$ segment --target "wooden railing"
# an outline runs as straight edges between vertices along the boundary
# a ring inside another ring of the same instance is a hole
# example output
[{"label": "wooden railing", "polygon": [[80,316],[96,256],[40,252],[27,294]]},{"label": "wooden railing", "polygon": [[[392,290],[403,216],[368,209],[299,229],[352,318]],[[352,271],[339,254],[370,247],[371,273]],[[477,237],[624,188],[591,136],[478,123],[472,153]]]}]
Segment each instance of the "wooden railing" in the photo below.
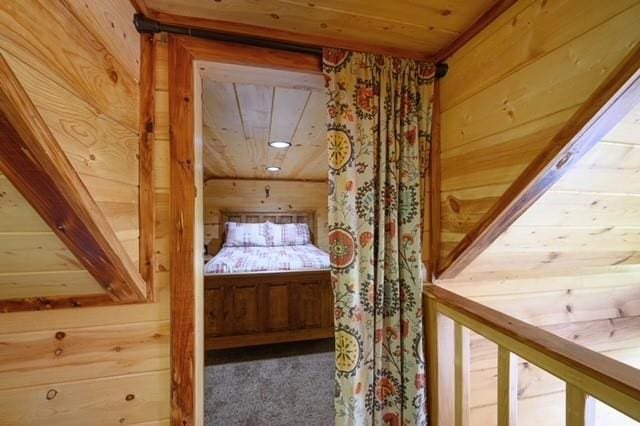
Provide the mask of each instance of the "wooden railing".
[{"label": "wooden railing", "polygon": [[428,397],[427,408],[431,426],[466,426],[470,424],[469,411],[470,340],[469,329],[498,344],[498,375],[497,396],[498,426],[515,426],[517,419],[518,387],[518,357],[522,358],[566,382],[566,426],[589,426],[594,424],[594,398],[640,422],[640,370],[575,344],[550,333],[434,285],[426,287],[423,300],[425,315],[426,352],[428,373]]}]

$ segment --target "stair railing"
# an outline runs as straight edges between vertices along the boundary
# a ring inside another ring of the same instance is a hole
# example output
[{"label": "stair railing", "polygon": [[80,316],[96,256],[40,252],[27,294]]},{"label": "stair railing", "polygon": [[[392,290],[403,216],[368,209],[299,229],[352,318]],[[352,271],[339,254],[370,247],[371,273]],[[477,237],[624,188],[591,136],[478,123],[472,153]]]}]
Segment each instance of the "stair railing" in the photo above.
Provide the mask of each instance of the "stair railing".
[{"label": "stair railing", "polygon": [[498,345],[498,375],[497,396],[498,426],[515,426],[517,421],[518,389],[518,356],[566,382],[566,426],[590,426],[594,424],[595,398],[639,422],[640,420],[640,370],[566,340],[544,330],[521,321],[437,286],[430,285],[425,288],[423,302],[425,317],[425,349],[428,378],[427,410],[431,426],[470,426],[469,386],[470,366],[470,345],[469,330],[479,334]]}]

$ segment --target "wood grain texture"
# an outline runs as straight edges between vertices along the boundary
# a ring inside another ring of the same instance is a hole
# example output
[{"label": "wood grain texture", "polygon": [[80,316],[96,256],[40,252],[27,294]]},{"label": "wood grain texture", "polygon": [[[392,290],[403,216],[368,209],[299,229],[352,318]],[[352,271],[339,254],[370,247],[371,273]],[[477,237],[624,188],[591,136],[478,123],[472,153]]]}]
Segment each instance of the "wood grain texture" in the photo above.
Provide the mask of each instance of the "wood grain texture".
[{"label": "wood grain texture", "polygon": [[[159,260],[154,275],[156,298],[155,303],[114,304],[77,308],[1,313],[0,340],[12,348],[0,355],[3,388],[0,398],[0,424],[86,425],[91,424],[164,424],[169,415],[169,327],[168,216],[168,184],[162,188],[156,183],[157,235],[156,249]],[[129,4],[122,10],[115,10],[121,3],[117,0],[101,2],[100,7],[85,10],[102,15],[90,19],[107,25],[87,30],[76,17],[62,26],[48,15],[64,2],[48,2],[44,8],[12,1],[4,2],[0,8],[15,7],[37,30],[37,42],[26,32],[20,32],[17,42],[22,45],[10,48],[20,55],[7,55],[7,60],[87,188],[123,244],[137,246],[138,189],[137,92],[125,93],[118,103],[128,103],[130,126],[113,120],[111,112],[98,108],[73,85],[92,90],[94,78],[110,80],[105,67],[96,78],[92,67],[84,68],[82,64],[115,60],[119,66],[121,54],[139,49],[139,35],[112,34],[123,24],[130,25]],[[3,275],[13,288],[22,285],[33,286],[33,293],[48,297],[71,296],[92,293],[99,286],[86,271],[40,272],[34,260],[28,273]],[[34,211],[33,216],[16,204],[12,192],[0,198],[0,230],[10,232],[49,227]],[[62,62],[69,60],[76,65],[73,82],[60,77],[58,64],[39,64],[37,48],[43,45],[52,50],[65,50],[70,56],[53,58]],[[168,143],[157,141],[154,171],[161,183],[168,182]],[[87,32],[93,33],[92,49],[79,53],[71,43],[88,37]],[[5,42],[16,26],[0,25],[0,36]],[[108,38],[115,43],[108,49],[99,41]],[[60,30],[70,36],[62,41],[55,38]],[[58,391],[53,399],[47,400],[48,391]],[[87,2],[68,2],[80,8]],[[115,28],[111,27],[110,17],[127,21],[114,20]],[[94,282],[86,287],[83,283],[88,278]],[[136,65],[126,67],[122,68],[137,69]]]},{"label": "wood grain texture", "polygon": [[93,33],[86,28],[76,15],[61,2],[50,3],[36,0],[30,0],[17,6],[11,1],[2,3],[1,25],[5,30],[0,38],[0,49],[21,59],[32,68],[49,70],[48,76],[55,82],[84,100],[98,110],[126,126],[135,132],[137,128],[137,83]]},{"label": "wood grain texture", "polygon": [[437,53],[434,58],[434,62],[439,63],[444,61],[472,39],[516,2],[516,0],[500,0],[497,1],[481,15],[452,42]]},{"label": "wood grain texture", "polygon": [[172,353],[180,354],[172,359],[171,370],[171,420],[173,425],[194,425],[198,415],[195,411],[195,352],[196,348],[195,335],[195,267],[192,257],[183,254],[195,252],[196,215],[195,172],[194,168],[195,158],[194,126],[195,114],[193,57],[177,37],[169,36],[169,99],[171,135],[170,180],[172,188],[181,188],[181,191],[171,191],[171,207],[170,211],[171,225],[170,237],[171,245],[171,338]]},{"label": "wood grain texture", "polygon": [[139,236],[140,270],[147,287],[147,300],[153,301],[155,296],[153,283],[155,246],[155,232],[156,212],[154,208],[155,200],[154,165],[155,125],[155,82],[156,52],[154,35],[144,34],[141,38],[141,68],[140,91],[139,150]]},{"label": "wood grain texture", "polygon": [[246,212],[252,211],[257,212],[271,211],[283,213],[293,211],[311,211],[315,213],[315,229],[312,229],[316,243],[321,249],[328,251],[328,194],[327,182],[304,182],[257,180],[237,180],[213,179],[206,182],[204,186],[204,238],[212,252],[223,243],[220,239],[223,224],[220,212],[225,210],[229,211],[238,210]]},{"label": "wood grain texture", "polygon": [[498,426],[516,426],[518,418],[518,362],[517,357],[504,347],[498,346],[498,395],[497,399],[498,411]]},{"label": "wood grain texture", "polygon": [[0,390],[0,404],[3,408],[2,417],[7,424],[37,425],[42,424],[85,425],[89,422],[101,424],[118,424],[127,422],[136,423],[166,418],[169,413],[166,397],[169,379],[167,369],[145,373],[101,378],[97,380],[85,381],[72,381],[60,383]]},{"label": "wood grain texture", "polygon": [[205,348],[210,350],[308,340],[333,337],[334,333],[333,318],[333,293],[331,287],[329,269],[320,271],[307,271],[264,273],[215,274],[205,276],[205,313],[206,317],[205,338]]},{"label": "wood grain texture", "polygon": [[2,58],[0,65],[2,84],[0,88],[2,99],[2,120],[3,152],[0,161],[5,174],[79,260],[116,301],[131,302],[144,298],[146,291],[133,264],[104,217],[27,95],[6,62]]},{"label": "wood grain texture", "polygon": [[490,309],[436,286],[427,286],[426,295],[436,300],[438,311],[478,333],[535,364],[539,365],[551,373],[572,384],[633,418],[640,419],[640,413],[637,402],[640,397],[640,384],[636,369],[566,341],[535,327]]},{"label": "wood grain texture", "polygon": [[523,213],[592,148],[624,117],[640,102],[640,44],[627,57],[623,63],[614,71],[553,138],[550,143],[530,164],[483,217],[474,228],[450,254],[442,267],[440,274],[443,278],[455,276],[483,251]]},{"label": "wood grain texture", "polygon": [[[272,83],[256,84],[248,77],[243,80],[250,83],[228,82],[207,80],[204,84],[204,179],[221,178],[260,179],[264,178],[327,181],[325,132],[324,128],[326,96],[322,90],[276,86]],[[290,148],[276,149],[267,144],[272,141],[285,141],[292,144]],[[272,172],[265,170],[269,166],[281,167],[279,172]],[[253,70],[252,74],[262,74]]]},{"label": "wood grain texture", "polygon": [[442,257],[446,258],[457,244],[471,231],[511,185],[543,150],[560,130],[631,51],[640,39],[626,29],[640,17],[640,7],[635,0],[615,2],[587,8],[581,2],[548,2],[538,0],[516,3],[449,59],[450,72],[441,82],[442,98],[442,200],[443,204]]},{"label": "wood grain texture", "polygon": [[89,32],[95,36],[105,48],[127,72],[135,81],[139,81],[139,76],[145,73],[140,68],[141,48],[135,41],[140,37],[137,33],[132,19],[135,9],[128,0],[86,0],[81,2],[66,0],[61,0],[66,8],[70,10]]},{"label": "wood grain texture", "polygon": [[[204,41],[187,37],[169,35],[169,95],[168,110],[163,111],[167,102],[157,96],[156,121],[164,119],[163,113],[169,112],[171,146],[169,162],[170,166],[170,188],[181,188],[181,191],[171,191],[169,236],[170,240],[171,300],[171,318],[172,351],[181,355],[172,359],[171,374],[171,424],[186,425],[199,423],[201,396],[197,385],[202,379],[196,363],[200,355],[199,332],[201,313],[196,302],[197,275],[202,273],[202,266],[197,262],[201,238],[196,222],[200,214],[196,207],[196,163],[198,159],[195,149],[201,139],[200,130],[195,128],[202,114],[193,96],[200,96],[200,81],[194,79],[194,63],[201,61],[214,61],[251,66],[258,66],[302,72],[321,72],[318,57],[226,43]],[[156,131],[156,139],[165,139],[168,133],[159,126]],[[193,257],[184,255],[184,253],[194,253]],[[157,90],[156,95],[162,92]]]},{"label": "wood grain texture", "polygon": [[361,0],[347,3],[334,0],[325,0],[313,3],[301,1],[240,1],[230,5],[202,4],[192,0],[145,0],[150,16],[162,22],[215,30],[227,33],[248,35],[268,39],[289,41],[309,45],[346,48],[350,50],[365,51],[422,59],[429,57],[449,45],[494,5],[496,1],[481,1],[468,4],[434,1],[424,4],[402,1],[391,5],[384,2],[368,3]]},{"label": "wood grain texture", "polygon": [[429,275],[433,277],[436,275],[439,269],[441,248],[441,192],[442,184],[441,179],[442,175],[441,170],[441,135],[440,116],[441,112],[440,87],[440,83],[437,79],[434,84],[433,101],[433,109],[432,134],[429,157],[429,234],[430,238],[429,245]]}]

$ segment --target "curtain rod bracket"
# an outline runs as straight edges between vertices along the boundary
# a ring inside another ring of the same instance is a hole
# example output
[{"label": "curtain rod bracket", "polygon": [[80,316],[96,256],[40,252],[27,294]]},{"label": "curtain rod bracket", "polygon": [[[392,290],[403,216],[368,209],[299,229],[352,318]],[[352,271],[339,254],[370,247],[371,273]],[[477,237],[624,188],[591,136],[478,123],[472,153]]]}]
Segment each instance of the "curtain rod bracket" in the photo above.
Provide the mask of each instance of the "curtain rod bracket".
[{"label": "curtain rod bracket", "polygon": [[448,64],[443,62],[444,63],[437,63],[436,66],[436,70],[435,74],[436,78],[442,78],[446,76],[449,68]]}]

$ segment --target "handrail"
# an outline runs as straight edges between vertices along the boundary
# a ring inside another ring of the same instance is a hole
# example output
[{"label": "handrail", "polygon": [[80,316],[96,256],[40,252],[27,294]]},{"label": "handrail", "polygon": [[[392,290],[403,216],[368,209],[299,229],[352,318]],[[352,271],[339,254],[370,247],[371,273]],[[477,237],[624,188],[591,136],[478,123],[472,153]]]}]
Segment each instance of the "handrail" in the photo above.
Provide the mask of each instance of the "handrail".
[{"label": "handrail", "polygon": [[591,396],[640,422],[640,370],[590,350],[536,327],[434,285],[425,287],[423,302],[426,315],[425,328],[427,363],[429,370],[429,413],[432,425],[466,425],[469,407],[462,403],[468,400],[468,372],[461,369],[468,364],[468,329],[473,331],[498,344],[499,349],[498,372],[498,412],[499,426],[514,424],[517,407],[517,362],[514,354],[534,364],[566,382],[567,386],[567,425],[589,425]]}]

